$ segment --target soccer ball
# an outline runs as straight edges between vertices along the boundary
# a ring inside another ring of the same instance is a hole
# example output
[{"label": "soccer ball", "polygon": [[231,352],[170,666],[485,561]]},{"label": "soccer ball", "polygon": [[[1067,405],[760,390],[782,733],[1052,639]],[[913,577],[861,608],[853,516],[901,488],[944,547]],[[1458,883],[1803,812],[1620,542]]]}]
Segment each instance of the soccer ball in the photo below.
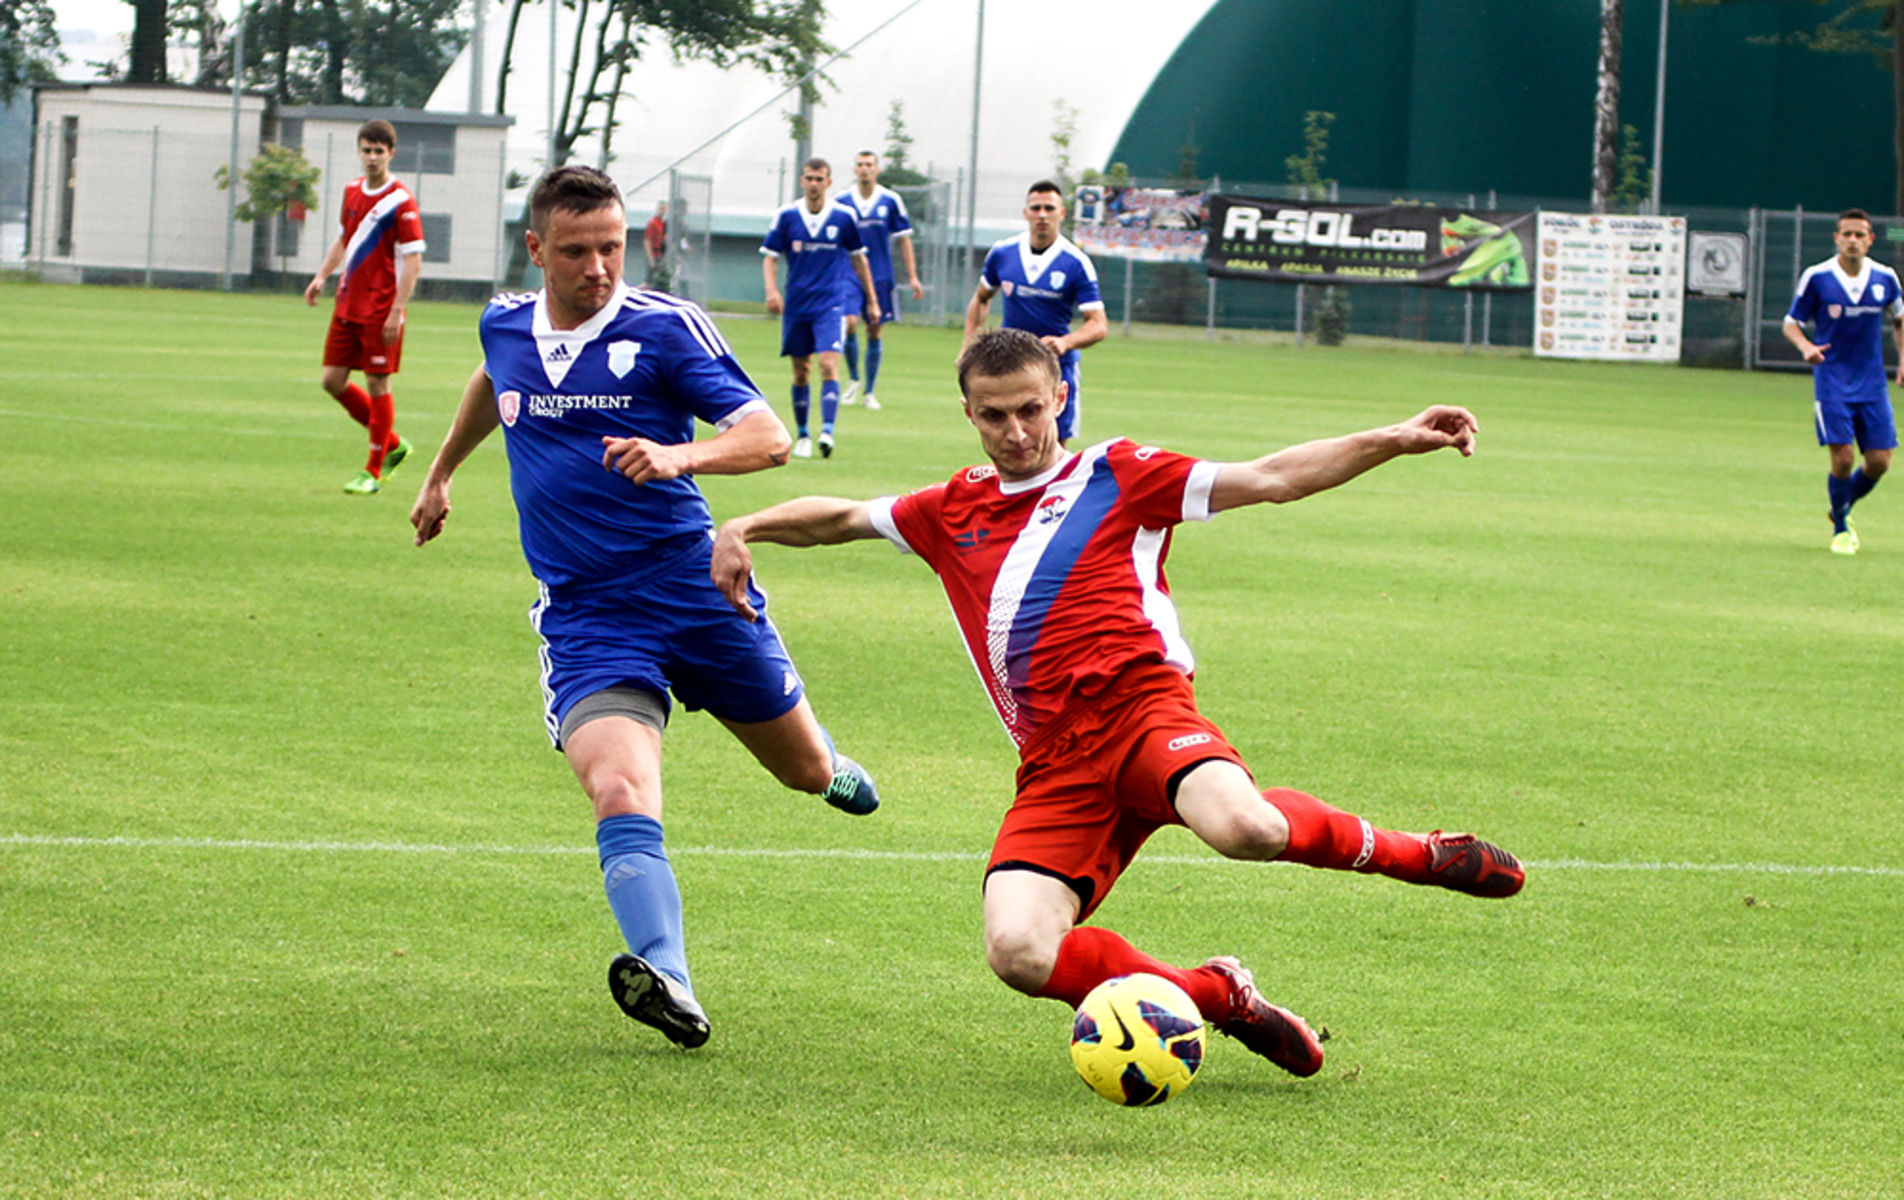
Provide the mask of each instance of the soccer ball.
[{"label": "soccer ball", "polygon": [[1129,1107],[1159,1104],[1190,1085],[1201,1065],[1205,1044],[1205,1026],[1193,1001],[1179,986],[1153,974],[1135,974],[1108,979],[1090,991],[1077,1011],[1072,1029],[1071,1056],[1079,1074],[1098,1096]]}]

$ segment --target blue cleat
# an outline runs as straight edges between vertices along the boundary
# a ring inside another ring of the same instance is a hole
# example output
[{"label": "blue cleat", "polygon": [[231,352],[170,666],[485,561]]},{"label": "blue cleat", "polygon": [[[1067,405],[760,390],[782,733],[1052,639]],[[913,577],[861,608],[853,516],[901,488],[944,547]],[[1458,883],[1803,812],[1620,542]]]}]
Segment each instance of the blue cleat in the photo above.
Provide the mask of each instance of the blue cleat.
[{"label": "blue cleat", "polygon": [[879,807],[879,799],[874,781],[864,768],[849,758],[836,753],[834,777],[821,796],[831,805],[851,815],[868,815]]}]

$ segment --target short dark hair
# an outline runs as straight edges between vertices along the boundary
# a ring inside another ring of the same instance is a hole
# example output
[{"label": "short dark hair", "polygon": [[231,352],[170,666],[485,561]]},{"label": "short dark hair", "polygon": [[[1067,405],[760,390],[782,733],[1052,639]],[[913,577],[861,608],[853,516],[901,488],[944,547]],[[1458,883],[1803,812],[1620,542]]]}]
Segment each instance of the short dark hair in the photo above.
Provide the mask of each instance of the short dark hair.
[{"label": "short dark hair", "polygon": [[802,167],[803,172],[810,170],[824,170],[830,177],[831,173],[830,163],[824,158],[816,156],[806,160]]},{"label": "short dark hair", "polygon": [[357,131],[357,139],[360,143],[367,141],[394,149],[397,143],[397,133],[392,123],[383,119],[371,119],[364,122]]},{"label": "short dark hair", "polygon": [[1032,365],[1042,366],[1055,385],[1062,377],[1058,356],[1038,337],[1025,330],[1012,328],[998,328],[983,333],[960,354],[957,364],[959,386],[963,395],[969,396],[969,381],[972,376],[996,378],[1012,375]]},{"label": "short dark hair", "polygon": [[1049,179],[1041,179],[1030,186],[1027,190],[1027,196],[1037,193],[1046,192],[1058,194],[1062,203],[1064,195],[1064,189],[1056,182]]},{"label": "short dark hair", "polygon": [[1836,220],[1836,225],[1848,220],[1862,220],[1868,225],[1872,224],[1871,220],[1866,211],[1861,208],[1853,207],[1845,210],[1839,214]]},{"label": "short dark hair", "polygon": [[619,187],[607,174],[593,167],[571,164],[548,172],[534,185],[529,198],[530,226],[540,236],[546,233],[550,214],[558,210],[579,215],[623,203]]}]

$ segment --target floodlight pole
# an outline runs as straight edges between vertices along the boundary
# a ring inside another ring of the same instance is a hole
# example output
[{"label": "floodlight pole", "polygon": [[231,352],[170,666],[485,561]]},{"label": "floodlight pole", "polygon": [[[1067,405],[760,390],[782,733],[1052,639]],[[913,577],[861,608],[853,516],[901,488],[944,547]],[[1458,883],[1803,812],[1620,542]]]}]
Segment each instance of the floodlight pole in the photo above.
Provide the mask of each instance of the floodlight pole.
[{"label": "floodlight pole", "polygon": [[1660,0],[1661,6],[1659,25],[1655,107],[1653,125],[1650,194],[1651,214],[1658,215],[1661,211],[1661,170],[1667,61],[1668,21],[1672,0]]},{"label": "floodlight pole", "polygon": [[976,206],[978,171],[978,158],[985,7],[984,0],[978,0],[971,126],[969,169],[967,181],[965,272],[968,283],[974,275],[973,257],[976,249]]},{"label": "floodlight pole", "polygon": [[230,292],[232,285],[232,263],[236,241],[235,222],[236,195],[239,185],[239,142],[241,121],[242,81],[245,59],[246,12],[241,5],[234,37],[232,100],[227,188],[226,244],[221,289]]}]

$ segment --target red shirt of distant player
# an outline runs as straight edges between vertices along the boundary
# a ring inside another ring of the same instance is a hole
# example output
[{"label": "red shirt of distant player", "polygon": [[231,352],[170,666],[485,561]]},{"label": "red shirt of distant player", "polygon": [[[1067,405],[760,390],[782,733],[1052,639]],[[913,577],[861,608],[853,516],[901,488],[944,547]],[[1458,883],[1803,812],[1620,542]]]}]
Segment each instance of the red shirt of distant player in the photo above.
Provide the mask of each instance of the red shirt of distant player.
[{"label": "red shirt of distant player", "polygon": [[341,223],[346,246],[334,312],[337,319],[380,328],[387,318],[396,294],[396,268],[401,256],[425,250],[420,211],[411,194],[392,176],[382,188],[370,192],[361,176],[348,184],[344,192]]},{"label": "red shirt of distant player", "polygon": [[1037,478],[1005,482],[992,466],[968,468],[944,484],[872,504],[873,525],[900,549],[918,554],[941,578],[965,644],[1005,727],[1022,750],[1037,731],[1070,705],[1099,697],[1124,668],[1138,662],[1165,663],[1189,676],[1194,664],[1162,571],[1173,527],[1185,520],[1207,520],[1216,464],[1119,439],[1068,456]]}]

